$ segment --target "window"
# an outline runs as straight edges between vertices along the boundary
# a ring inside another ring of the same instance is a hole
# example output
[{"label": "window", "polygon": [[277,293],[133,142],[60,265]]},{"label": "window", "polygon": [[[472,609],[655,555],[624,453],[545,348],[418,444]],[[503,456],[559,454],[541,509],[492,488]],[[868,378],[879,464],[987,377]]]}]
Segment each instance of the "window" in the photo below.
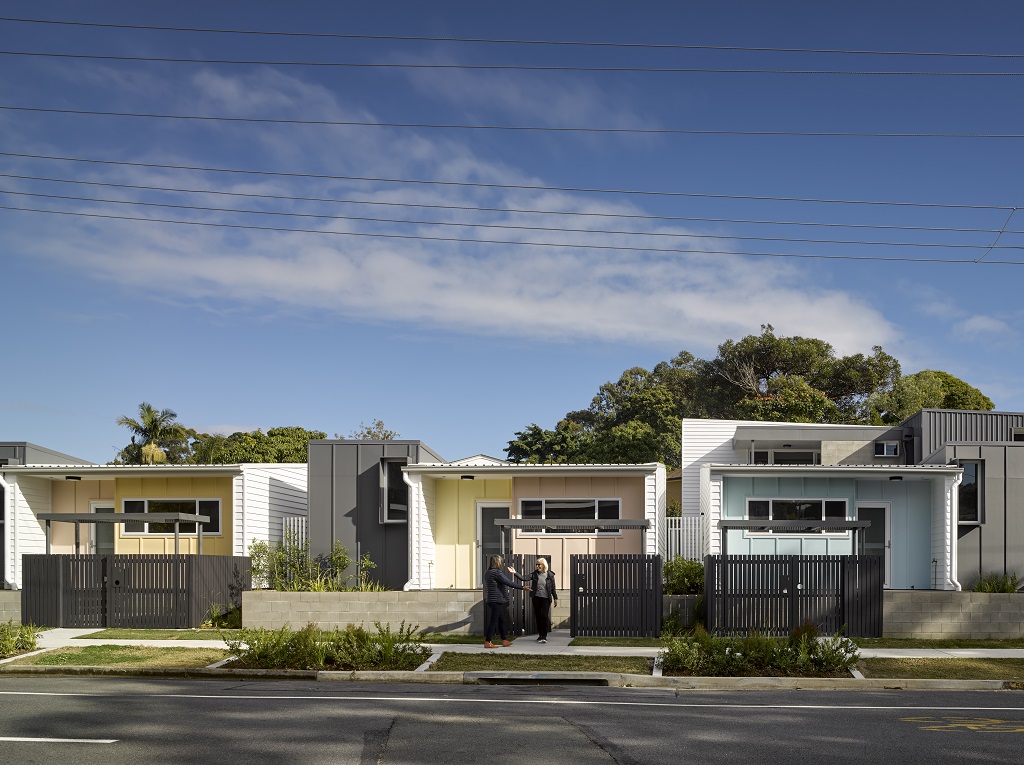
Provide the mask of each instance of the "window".
[{"label": "window", "polygon": [[981,462],[961,461],[963,472],[962,480],[958,488],[959,496],[959,522],[967,524],[977,524],[981,522],[981,493],[980,488]]},{"label": "window", "polygon": [[[750,521],[768,521],[772,520],[789,521],[847,520],[847,500],[843,499],[747,499],[747,516]],[[779,529],[767,533],[821,533],[816,532]]]},{"label": "window", "polygon": [[380,502],[380,523],[408,523],[409,488],[404,479],[402,468],[407,462],[406,458],[401,459],[385,459],[381,461],[380,482],[381,497]]},{"label": "window", "polygon": [[[220,499],[127,499],[123,501],[124,514],[136,514],[140,516],[139,521],[130,521],[124,524],[123,534],[174,534],[174,522],[147,522],[142,517],[147,513],[188,513],[208,516],[211,520],[203,525],[203,535],[221,535]],[[196,534],[196,524],[183,522],[179,524],[179,534]]]},{"label": "window", "polygon": [[895,441],[876,441],[874,444],[874,455],[877,457],[899,457],[899,443]]},{"label": "window", "polygon": [[1011,432],[1011,440],[1014,442],[1024,442],[1024,428],[1013,428]]},{"label": "window", "polygon": [[794,465],[805,465],[820,464],[820,452],[816,451],[784,449],[776,450],[759,450],[753,452],[753,464]]},{"label": "window", "polygon": [[[567,499],[559,498],[557,499],[524,499],[520,501],[520,518],[525,519],[539,519],[551,521],[613,520],[620,519],[620,499]],[[575,533],[591,534],[596,533],[606,533],[617,534],[621,530],[617,528],[609,529],[584,529],[567,532],[543,530],[529,533],[552,533],[556,534]]]}]

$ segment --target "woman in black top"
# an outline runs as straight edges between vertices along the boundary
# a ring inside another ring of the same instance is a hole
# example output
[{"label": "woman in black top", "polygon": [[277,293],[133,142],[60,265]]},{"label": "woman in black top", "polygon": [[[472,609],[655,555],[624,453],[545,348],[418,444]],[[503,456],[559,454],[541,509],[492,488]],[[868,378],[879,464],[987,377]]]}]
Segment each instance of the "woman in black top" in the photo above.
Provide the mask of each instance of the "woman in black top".
[{"label": "woman in black top", "polygon": [[[511,587],[522,590],[527,589],[509,578],[502,569],[503,561],[501,555],[491,555],[488,561],[488,569],[483,576],[484,598],[488,613],[484,647],[489,648],[495,648],[492,639],[496,631],[500,634],[502,646],[508,646],[512,644],[508,639],[506,610],[509,603],[507,588]],[[525,581],[525,577],[521,577],[516,573],[514,568],[510,566],[508,572]]]},{"label": "woman in black top", "polygon": [[549,570],[546,559],[538,558],[535,570],[530,577],[530,593],[539,635],[537,641],[545,644],[551,625],[550,608],[557,605],[557,594],[553,572]]}]

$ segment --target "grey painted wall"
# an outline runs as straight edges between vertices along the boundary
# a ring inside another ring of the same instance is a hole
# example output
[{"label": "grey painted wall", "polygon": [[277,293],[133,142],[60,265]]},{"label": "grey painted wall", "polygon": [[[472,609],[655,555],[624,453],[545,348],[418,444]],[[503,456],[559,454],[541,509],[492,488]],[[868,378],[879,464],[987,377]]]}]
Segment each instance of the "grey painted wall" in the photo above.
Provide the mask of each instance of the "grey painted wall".
[{"label": "grey painted wall", "polygon": [[442,458],[419,441],[370,441],[314,440],[309,442],[308,477],[309,516],[308,523],[311,555],[327,554],[335,540],[340,541],[353,557],[368,553],[376,567],[370,577],[391,589],[401,589],[408,580],[408,523],[381,523],[381,466],[383,460],[397,460],[407,462],[444,462]]}]

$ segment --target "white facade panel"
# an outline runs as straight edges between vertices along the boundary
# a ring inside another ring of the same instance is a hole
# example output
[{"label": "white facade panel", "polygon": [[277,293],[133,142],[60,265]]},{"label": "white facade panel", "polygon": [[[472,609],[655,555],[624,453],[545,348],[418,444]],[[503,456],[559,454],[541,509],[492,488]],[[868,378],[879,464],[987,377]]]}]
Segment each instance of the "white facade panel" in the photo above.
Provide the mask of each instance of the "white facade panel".
[{"label": "white facade panel", "polygon": [[249,548],[254,541],[264,541],[270,544],[279,544],[283,539],[284,519],[290,517],[308,517],[308,472],[306,463],[283,463],[279,464],[242,464],[242,475],[234,479],[235,490],[233,535],[235,555],[247,555]]},{"label": "white facade panel", "polygon": [[701,512],[700,487],[700,472],[702,464],[734,464],[747,462],[747,453],[737,453],[733,448],[733,440],[737,426],[752,424],[763,425],[767,423],[732,420],[713,420],[685,418],[682,425],[681,502],[683,515],[697,515]]},{"label": "white facade panel", "polygon": [[10,482],[13,508],[9,520],[13,515],[13,522],[7,522],[12,528],[12,544],[8,549],[10,556],[11,577],[8,582],[19,590],[22,585],[22,555],[27,554],[42,554],[46,552],[44,524],[36,519],[36,513],[48,513],[52,511],[51,488],[51,480],[26,476],[21,476]]},{"label": "white facade panel", "polygon": [[644,554],[660,554],[664,558],[666,551],[666,472],[663,465],[659,465],[657,469],[645,476],[644,500],[645,508],[645,519],[649,521],[650,527],[644,534]]},{"label": "white facade panel", "polygon": [[434,570],[436,550],[434,541],[435,515],[435,480],[426,476],[406,473],[404,477],[409,489],[409,579],[403,589],[408,590],[420,590],[433,589],[435,581]]}]

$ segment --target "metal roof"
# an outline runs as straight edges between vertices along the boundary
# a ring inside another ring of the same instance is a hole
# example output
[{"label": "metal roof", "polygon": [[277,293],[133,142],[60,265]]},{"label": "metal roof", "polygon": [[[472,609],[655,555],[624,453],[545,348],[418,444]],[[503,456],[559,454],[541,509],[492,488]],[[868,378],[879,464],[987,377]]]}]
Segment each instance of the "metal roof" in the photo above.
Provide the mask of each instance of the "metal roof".
[{"label": "metal roof", "polygon": [[0,466],[0,473],[17,475],[42,477],[57,480],[63,480],[79,478],[109,478],[129,476],[142,476],[146,477],[176,475],[210,475],[231,476],[242,474],[241,465],[164,465],[16,465]]},{"label": "metal roof", "polygon": [[830,473],[841,474],[858,473],[864,475],[923,477],[930,475],[956,475],[962,473],[962,467],[953,465],[756,465],[731,463],[727,464],[708,463],[708,467],[714,472],[731,474],[796,473],[817,474]]},{"label": "metal roof", "polygon": [[429,475],[439,478],[454,477],[463,478],[521,476],[590,474],[607,475],[643,475],[654,472],[663,465],[656,463],[633,464],[602,464],[594,463],[554,464],[509,463],[497,465],[467,465],[455,463],[416,463],[405,466],[402,470],[407,473]]}]

